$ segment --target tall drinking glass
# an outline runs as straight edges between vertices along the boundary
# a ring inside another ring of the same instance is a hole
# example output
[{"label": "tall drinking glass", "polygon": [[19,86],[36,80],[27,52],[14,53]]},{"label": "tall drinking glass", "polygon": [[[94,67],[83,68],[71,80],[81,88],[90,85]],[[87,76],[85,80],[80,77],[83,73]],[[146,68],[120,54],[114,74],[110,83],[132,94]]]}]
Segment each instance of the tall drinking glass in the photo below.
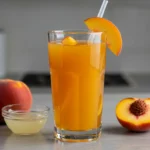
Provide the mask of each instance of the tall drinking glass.
[{"label": "tall drinking glass", "polygon": [[[101,32],[95,32],[97,33],[86,31],[72,31],[68,30],[62,31],[59,30],[55,31],[50,31],[48,34],[48,47],[49,65],[51,78],[52,98],[54,117],[54,121],[55,125],[54,129],[56,138],[63,141],[87,141],[96,140],[100,136],[101,130],[101,125],[103,102],[104,76],[105,72],[106,48],[105,35]],[[62,44],[63,39],[68,36],[73,38],[78,42],[75,45],[68,41],[68,44]],[[92,36],[92,39],[88,38]]]}]

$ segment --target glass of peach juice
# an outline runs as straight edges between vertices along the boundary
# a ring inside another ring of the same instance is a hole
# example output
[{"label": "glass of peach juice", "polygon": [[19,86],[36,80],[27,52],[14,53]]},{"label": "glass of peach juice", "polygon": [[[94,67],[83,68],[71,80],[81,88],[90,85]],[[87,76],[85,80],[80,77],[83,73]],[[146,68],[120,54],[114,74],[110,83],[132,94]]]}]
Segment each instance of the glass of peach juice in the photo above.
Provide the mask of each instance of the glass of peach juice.
[{"label": "glass of peach juice", "polygon": [[57,30],[48,32],[48,47],[49,65],[51,78],[52,98],[53,109],[54,117],[54,133],[56,138],[62,141],[78,142],[96,140],[100,136],[101,132],[101,126],[103,103],[104,77],[105,72],[106,52],[106,44],[105,37],[104,33],[100,32],[94,32],[86,31],[78,30],[80,31],[62,30]]}]

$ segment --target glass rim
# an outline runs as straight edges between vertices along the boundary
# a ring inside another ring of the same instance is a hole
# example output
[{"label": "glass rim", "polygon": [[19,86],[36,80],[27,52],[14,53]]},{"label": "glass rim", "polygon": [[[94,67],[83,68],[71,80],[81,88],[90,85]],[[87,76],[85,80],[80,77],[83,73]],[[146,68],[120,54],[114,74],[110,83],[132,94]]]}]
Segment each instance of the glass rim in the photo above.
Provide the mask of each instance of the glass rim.
[{"label": "glass rim", "polygon": [[106,32],[94,32],[89,30],[75,29],[73,30],[69,29],[67,30],[50,30],[49,29],[48,34],[101,34]]}]

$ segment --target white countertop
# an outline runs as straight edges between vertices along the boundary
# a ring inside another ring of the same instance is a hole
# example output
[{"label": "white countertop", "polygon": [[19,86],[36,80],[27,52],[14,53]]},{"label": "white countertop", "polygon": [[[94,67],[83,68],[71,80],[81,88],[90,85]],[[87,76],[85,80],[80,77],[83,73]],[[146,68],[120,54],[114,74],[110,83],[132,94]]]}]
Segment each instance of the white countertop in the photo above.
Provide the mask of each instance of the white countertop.
[{"label": "white countertop", "polygon": [[[126,130],[127,129],[122,128],[116,119],[115,114],[115,109],[117,102],[123,98],[128,97],[134,96],[135,97],[150,97],[150,93],[128,93],[124,94],[105,94],[104,104],[103,119],[103,124],[102,135],[98,140],[94,142],[80,143],[65,143],[55,140],[53,136],[53,127],[52,108],[50,114],[49,119],[44,129],[39,134],[31,136],[19,136],[12,134],[6,126],[0,126],[0,150],[85,150],[136,150],[149,150],[150,146],[150,132],[135,134],[137,133],[131,133]],[[48,105],[51,109],[51,94],[34,94],[33,96],[34,100],[34,103],[43,104]]]}]

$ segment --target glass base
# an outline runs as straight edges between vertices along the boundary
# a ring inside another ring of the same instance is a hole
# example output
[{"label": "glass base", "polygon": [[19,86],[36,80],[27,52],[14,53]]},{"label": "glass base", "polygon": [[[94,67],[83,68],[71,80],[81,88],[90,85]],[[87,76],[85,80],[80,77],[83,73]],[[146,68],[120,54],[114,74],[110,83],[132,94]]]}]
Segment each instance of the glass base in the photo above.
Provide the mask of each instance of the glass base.
[{"label": "glass base", "polygon": [[99,128],[91,130],[85,131],[75,131],[61,130],[55,127],[54,128],[54,133],[56,138],[61,141],[74,142],[84,142],[93,141],[97,140],[100,136],[101,134],[101,125]]}]

